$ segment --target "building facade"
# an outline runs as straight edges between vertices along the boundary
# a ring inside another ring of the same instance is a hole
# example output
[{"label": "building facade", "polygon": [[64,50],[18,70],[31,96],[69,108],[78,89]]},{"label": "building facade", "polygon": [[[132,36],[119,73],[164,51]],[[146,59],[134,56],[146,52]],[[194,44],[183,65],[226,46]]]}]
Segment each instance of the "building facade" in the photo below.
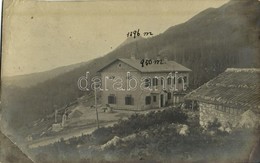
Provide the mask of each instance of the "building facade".
[{"label": "building facade", "polygon": [[197,89],[191,92],[185,96],[185,99],[195,101],[199,104],[200,120],[200,125],[204,127],[208,126],[208,122],[212,122],[216,119],[224,126],[234,127],[243,126],[252,127],[259,124],[260,108],[260,87],[259,83],[260,69],[246,69],[230,68],[215,78],[206,83]]},{"label": "building facade", "polygon": [[189,82],[188,83],[190,69],[187,68],[173,61],[163,60],[158,60],[162,63],[157,62],[157,60],[148,60],[148,62],[153,63],[145,66],[141,64],[141,61],[133,57],[130,59],[124,59],[122,58],[116,59],[99,70],[101,76],[102,84],[102,89],[101,93],[102,101],[102,105],[110,104],[108,105],[114,109],[137,110],[144,110],[154,108],[159,108],[174,104],[177,104],[181,102],[185,94],[185,90],[188,88]]}]

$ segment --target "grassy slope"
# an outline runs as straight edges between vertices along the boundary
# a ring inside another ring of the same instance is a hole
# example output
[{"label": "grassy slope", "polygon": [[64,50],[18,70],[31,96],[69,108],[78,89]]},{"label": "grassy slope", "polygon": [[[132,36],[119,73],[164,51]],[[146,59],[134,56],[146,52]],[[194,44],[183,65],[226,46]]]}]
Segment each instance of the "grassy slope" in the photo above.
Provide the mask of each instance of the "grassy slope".
[{"label": "grassy slope", "polygon": [[[111,127],[98,129],[92,135],[84,135],[80,137],[71,139],[66,141],[62,140],[57,143],[36,149],[32,150],[31,153],[35,158],[44,162],[50,160],[54,160],[57,162],[64,160],[78,162],[85,160],[97,162],[102,160],[117,161],[122,160],[136,162],[137,160],[158,161],[162,162],[181,161],[199,161],[203,160],[207,162],[211,160],[215,162],[230,162],[231,160],[237,162],[248,162],[248,157],[256,140],[256,136],[252,131],[243,129],[241,130],[235,130],[230,134],[218,130],[219,125],[217,122],[211,124],[207,131],[205,131],[198,125],[198,118],[194,112],[183,112],[177,109],[169,109],[162,111],[156,112],[151,112],[146,115],[141,114],[133,115],[127,120],[123,120]],[[180,135],[180,124],[185,124],[189,127],[187,135]],[[107,144],[113,140],[114,142],[102,149],[103,144]],[[114,137],[119,137],[120,140],[115,141]],[[40,156],[44,154],[46,157],[42,158]],[[189,118],[187,120],[187,113],[189,114]]]}]

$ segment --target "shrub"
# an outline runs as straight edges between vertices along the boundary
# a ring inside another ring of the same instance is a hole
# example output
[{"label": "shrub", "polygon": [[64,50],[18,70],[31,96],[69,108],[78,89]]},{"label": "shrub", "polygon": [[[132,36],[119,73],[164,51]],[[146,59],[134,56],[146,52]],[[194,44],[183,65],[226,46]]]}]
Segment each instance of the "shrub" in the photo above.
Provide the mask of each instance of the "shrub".
[{"label": "shrub", "polygon": [[109,140],[113,138],[112,131],[110,127],[106,128],[104,127],[102,127],[98,129],[93,132],[92,135],[97,144],[103,144],[107,142]]},{"label": "shrub", "polygon": [[188,116],[180,110],[176,109],[169,109],[165,110],[156,112],[152,111],[147,114],[148,115],[140,114],[134,114],[129,117],[128,120],[120,120],[112,129],[113,134],[119,136],[126,136],[130,134],[139,132],[140,131],[148,128],[155,125],[160,125],[166,123],[178,123],[183,124],[187,123],[187,120]]}]

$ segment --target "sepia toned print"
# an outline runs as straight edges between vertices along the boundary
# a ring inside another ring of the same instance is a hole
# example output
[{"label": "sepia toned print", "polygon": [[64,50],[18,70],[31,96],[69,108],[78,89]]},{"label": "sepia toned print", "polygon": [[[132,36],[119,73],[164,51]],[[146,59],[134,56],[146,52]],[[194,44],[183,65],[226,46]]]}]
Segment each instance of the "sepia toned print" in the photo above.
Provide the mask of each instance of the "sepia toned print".
[{"label": "sepia toned print", "polygon": [[33,162],[37,163],[60,162],[260,162],[260,157],[260,57],[259,52],[260,38],[260,2],[256,0],[219,0],[129,1],[59,1],[4,0],[3,9],[2,60],[1,75],[1,109],[0,162]]}]

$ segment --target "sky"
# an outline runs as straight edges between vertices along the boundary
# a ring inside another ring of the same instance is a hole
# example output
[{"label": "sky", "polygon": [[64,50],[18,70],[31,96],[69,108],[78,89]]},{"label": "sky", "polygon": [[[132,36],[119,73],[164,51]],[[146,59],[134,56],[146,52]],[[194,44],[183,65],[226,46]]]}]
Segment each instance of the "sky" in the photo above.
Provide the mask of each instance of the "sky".
[{"label": "sky", "polygon": [[4,5],[3,41],[2,72],[2,76],[11,76],[44,71],[63,66],[86,61],[98,57],[102,56],[113,50],[125,40],[128,32],[139,29],[141,33],[146,32],[151,32],[155,35],[162,33],[170,27],[185,22],[195,15],[204,10],[211,7],[216,8],[228,2],[228,0],[173,0],[169,1],[165,0],[117,0],[97,1],[93,0],[69,1],[63,1],[59,0],[55,1],[17,0],[8,0]]}]

